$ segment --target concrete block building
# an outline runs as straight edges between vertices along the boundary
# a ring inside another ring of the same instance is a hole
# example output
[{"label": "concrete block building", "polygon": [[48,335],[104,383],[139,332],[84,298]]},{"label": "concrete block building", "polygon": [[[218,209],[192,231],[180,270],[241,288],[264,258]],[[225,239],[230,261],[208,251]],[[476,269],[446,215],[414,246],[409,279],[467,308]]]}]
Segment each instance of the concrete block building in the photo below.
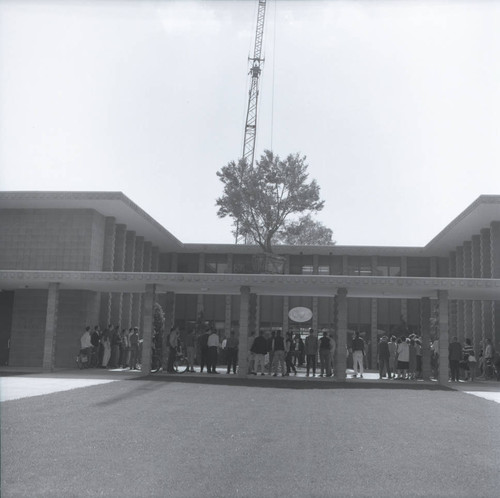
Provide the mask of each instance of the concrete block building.
[{"label": "concrete block building", "polygon": [[[73,367],[80,337],[86,325],[111,324],[126,328],[137,325],[142,329],[146,350],[150,346],[153,302],[159,302],[165,310],[168,324],[178,324],[183,331],[193,326],[200,317],[211,321],[222,334],[231,329],[238,331],[241,351],[246,351],[248,337],[258,329],[276,329],[299,331],[303,328],[326,329],[336,334],[339,351],[346,345],[351,331],[361,331],[372,345],[383,334],[415,332],[427,340],[438,333],[443,354],[447,351],[448,336],[471,337],[477,350],[487,337],[500,346],[500,196],[481,196],[423,247],[327,246],[277,246],[275,252],[284,258],[284,274],[257,274],[253,262],[260,249],[256,246],[224,244],[184,244],[121,192],[0,192],[0,362],[16,366]],[[312,310],[311,321],[301,324],[289,319],[289,311],[297,306]],[[345,376],[345,355],[339,355],[337,374]],[[371,348],[371,360],[375,363],[376,348]],[[148,369],[148,359],[143,357],[143,366]]]}]

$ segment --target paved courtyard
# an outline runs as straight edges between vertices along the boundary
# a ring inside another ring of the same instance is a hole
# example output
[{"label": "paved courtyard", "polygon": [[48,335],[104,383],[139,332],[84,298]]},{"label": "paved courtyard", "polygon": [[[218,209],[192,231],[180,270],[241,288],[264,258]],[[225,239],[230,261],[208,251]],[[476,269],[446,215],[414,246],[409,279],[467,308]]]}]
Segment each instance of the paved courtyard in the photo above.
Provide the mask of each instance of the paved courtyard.
[{"label": "paved courtyard", "polygon": [[17,395],[1,403],[1,497],[256,497],[398,496],[500,496],[500,404],[468,392],[496,394],[498,384],[457,385],[459,391],[425,386],[390,388],[374,383],[337,385],[324,382],[285,383],[269,378],[242,380],[227,376],[169,378],[165,376],[141,377],[139,373],[77,371],[47,375],[11,375],[0,379],[2,396],[17,383]]}]

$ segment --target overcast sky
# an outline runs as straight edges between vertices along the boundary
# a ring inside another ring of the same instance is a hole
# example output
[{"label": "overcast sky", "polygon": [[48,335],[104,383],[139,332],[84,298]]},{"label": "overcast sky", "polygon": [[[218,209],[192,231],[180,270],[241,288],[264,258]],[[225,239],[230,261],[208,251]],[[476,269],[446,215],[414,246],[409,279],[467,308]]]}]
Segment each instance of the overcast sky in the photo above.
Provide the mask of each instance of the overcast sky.
[{"label": "overcast sky", "polygon": [[[316,218],[333,229],[338,245],[424,245],[481,194],[500,194],[500,1],[300,1],[268,0],[264,41],[265,63],[261,84],[256,155],[269,148],[281,156],[297,152],[307,156],[311,178],[317,178],[326,206]],[[249,82],[247,57],[252,53],[258,1],[111,1],[63,2],[0,0],[0,190],[121,190],[183,242],[233,243],[230,221],[217,219],[215,201],[223,188],[215,172],[230,161],[241,156]]]}]

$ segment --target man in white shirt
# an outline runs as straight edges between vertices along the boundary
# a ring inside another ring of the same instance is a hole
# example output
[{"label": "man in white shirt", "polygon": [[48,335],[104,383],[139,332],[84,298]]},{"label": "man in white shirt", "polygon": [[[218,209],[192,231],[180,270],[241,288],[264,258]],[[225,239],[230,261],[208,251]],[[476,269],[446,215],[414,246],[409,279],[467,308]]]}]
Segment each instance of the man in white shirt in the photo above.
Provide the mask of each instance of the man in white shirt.
[{"label": "man in white shirt", "polygon": [[207,369],[208,373],[213,373],[217,374],[218,372],[216,371],[217,357],[219,345],[219,337],[215,329],[212,329],[210,334],[208,338],[208,367]]},{"label": "man in white shirt", "polygon": [[85,351],[86,353],[90,353],[92,346],[90,330],[90,326],[87,326],[84,333],[82,335],[80,339],[81,345],[81,349]]}]

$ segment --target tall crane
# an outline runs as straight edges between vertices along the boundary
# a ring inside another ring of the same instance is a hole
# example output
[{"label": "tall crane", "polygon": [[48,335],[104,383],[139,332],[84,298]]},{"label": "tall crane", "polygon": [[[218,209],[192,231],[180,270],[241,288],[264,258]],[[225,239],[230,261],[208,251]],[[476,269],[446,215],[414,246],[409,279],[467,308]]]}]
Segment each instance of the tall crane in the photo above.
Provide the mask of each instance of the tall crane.
[{"label": "tall crane", "polygon": [[248,165],[253,165],[255,148],[257,119],[257,108],[259,92],[259,78],[262,71],[264,60],[261,56],[263,40],[266,4],[266,0],[259,0],[257,18],[257,22],[254,49],[253,57],[249,58],[251,65],[249,73],[251,78],[245,128],[243,151],[243,158],[247,159]]}]

